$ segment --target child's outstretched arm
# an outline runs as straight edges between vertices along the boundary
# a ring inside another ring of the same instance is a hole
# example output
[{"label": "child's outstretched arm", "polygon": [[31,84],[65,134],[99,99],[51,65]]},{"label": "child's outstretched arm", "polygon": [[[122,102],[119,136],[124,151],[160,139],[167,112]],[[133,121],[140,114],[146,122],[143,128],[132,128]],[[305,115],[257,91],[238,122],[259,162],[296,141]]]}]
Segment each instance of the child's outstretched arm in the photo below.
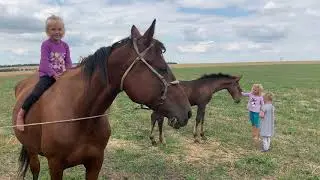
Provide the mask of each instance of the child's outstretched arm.
[{"label": "child's outstretched arm", "polygon": [[241,92],[242,96],[248,96],[252,93],[251,92],[247,93],[245,92]]},{"label": "child's outstretched arm", "polygon": [[56,73],[50,66],[49,58],[50,56],[49,46],[48,45],[43,43],[41,46],[41,58],[39,66],[39,70],[44,73],[48,75],[49,77],[53,77],[56,76]]}]

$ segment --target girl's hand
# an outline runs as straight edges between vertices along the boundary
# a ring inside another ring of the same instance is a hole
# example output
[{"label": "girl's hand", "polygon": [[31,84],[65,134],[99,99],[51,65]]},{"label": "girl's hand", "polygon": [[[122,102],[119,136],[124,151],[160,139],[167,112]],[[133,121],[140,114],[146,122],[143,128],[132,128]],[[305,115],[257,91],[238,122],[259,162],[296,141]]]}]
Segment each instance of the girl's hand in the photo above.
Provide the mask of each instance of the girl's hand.
[{"label": "girl's hand", "polygon": [[259,114],[260,118],[262,118],[263,119],[265,115],[264,111],[260,111]]}]

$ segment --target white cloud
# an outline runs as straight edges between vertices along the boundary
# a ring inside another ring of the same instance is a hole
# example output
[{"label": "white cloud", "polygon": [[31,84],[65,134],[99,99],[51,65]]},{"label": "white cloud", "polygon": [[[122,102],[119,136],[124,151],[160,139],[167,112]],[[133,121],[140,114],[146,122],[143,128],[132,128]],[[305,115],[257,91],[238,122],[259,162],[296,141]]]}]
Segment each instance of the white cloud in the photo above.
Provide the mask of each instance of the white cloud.
[{"label": "white cloud", "polygon": [[307,8],[305,12],[306,14],[314,16],[318,16],[319,17],[320,16],[320,12],[310,8]]},{"label": "white cloud", "polygon": [[272,1],[268,1],[270,2],[267,2],[263,8],[266,9],[275,9],[276,7],[275,3]]},{"label": "white cloud", "polygon": [[[73,60],[76,62],[80,56],[86,56],[101,46],[107,46],[118,40],[128,36],[132,25],[135,24],[142,33],[147,29],[154,18],[157,18],[155,37],[164,43],[167,49],[166,57],[169,61],[188,62],[214,62],[216,58],[222,61],[238,61],[263,59],[268,60],[278,60],[280,56],[292,60],[317,59],[320,55],[318,49],[320,40],[319,23],[319,17],[320,1],[314,0],[258,0],[254,1],[250,0],[164,0],[160,1],[132,0],[111,1],[101,0],[92,1],[88,0],[59,0],[59,4],[49,0],[0,0],[0,64],[17,63],[38,63],[40,54],[40,44],[46,37],[44,30],[44,22],[47,16],[53,13],[63,16],[67,31],[64,40],[70,44]],[[250,11],[247,16],[236,17],[218,16],[212,14],[190,13],[183,12],[180,7],[203,9],[210,12],[214,8],[233,7],[246,11]]]},{"label": "white cloud", "polygon": [[206,42],[200,42],[195,44],[182,46],[178,46],[179,51],[185,53],[204,53],[208,51],[212,48],[214,47],[214,42],[210,41]]},{"label": "white cloud", "polygon": [[184,7],[193,8],[220,8],[232,5],[238,5],[246,2],[249,0],[211,0],[178,0],[177,3],[182,6]]}]

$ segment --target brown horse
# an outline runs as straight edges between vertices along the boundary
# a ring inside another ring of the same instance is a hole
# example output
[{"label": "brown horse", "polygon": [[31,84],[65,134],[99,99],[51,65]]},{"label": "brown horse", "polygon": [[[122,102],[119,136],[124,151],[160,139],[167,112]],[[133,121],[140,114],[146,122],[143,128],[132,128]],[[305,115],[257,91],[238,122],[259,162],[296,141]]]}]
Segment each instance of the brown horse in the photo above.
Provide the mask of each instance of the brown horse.
[{"label": "brown horse", "polygon": [[[191,116],[191,107],[185,94],[166,63],[162,54],[165,49],[161,42],[153,38],[155,27],[155,19],[143,36],[133,24],[131,30],[131,37],[123,39],[109,47],[103,47],[87,57],[76,67],[65,72],[61,78],[43,94],[39,100],[32,106],[25,119],[26,124],[35,123],[44,123],[68,119],[100,115],[104,113],[123,89],[132,101],[145,105],[167,117],[173,119],[173,127],[178,128],[186,125],[188,120]],[[24,178],[29,164],[34,179],[38,179],[40,168],[38,154],[47,157],[51,180],[62,180],[64,169],[82,164],[86,169],[86,180],[97,180],[103,161],[105,148],[108,142],[111,131],[109,123],[106,117],[100,117],[81,121],[30,126],[26,126],[23,132],[14,129],[16,136],[23,146],[20,155],[20,177]],[[16,124],[17,112],[26,96],[30,93],[38,79],[38,74],[34,75],[18,83],[15,90],[17,101],[13,111],[13,124]]]},{"label": "brown horse", "polygon": [[[236,103],[239,103],[240,101],[242,89],[240,88],[239,81],[242,76],[234,76],[218,73],[220,74],[216,74],[204,75],[197,79],[189,81],[179,81],[188,97],[189,101],[192,106],[197,106],[197,112],[196,121],[193,132],[195,142],[200,142],[199,135],[199,123],[201,123],[201,127],[200,134],[203,140],[207,140],[204,134],[204,119],[206,106],[210,101],[214,93],[226,88]],[[159,139],[160,143],[165,144],[165,141],[163,131],[163,126],[164,116],[155,111],[151,115],[151,128],[150,139],[153,145],[157,145],[155,140],[153,131],[155,126],[155,123],[158,122],[159,132]],[[168,125],[171,125],[172,121],[169,121]]]}]

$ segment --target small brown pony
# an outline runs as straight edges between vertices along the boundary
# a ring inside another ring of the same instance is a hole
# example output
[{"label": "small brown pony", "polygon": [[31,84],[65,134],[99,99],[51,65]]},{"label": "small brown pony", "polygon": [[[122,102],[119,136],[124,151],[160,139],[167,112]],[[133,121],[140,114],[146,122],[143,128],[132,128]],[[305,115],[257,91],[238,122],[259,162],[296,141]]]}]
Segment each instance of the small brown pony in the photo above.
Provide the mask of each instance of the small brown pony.
[{"label": "small brown pony", "polygon": [[[242,90],[239,84],[239,80],[240,80],[242,76],[233,76],[219,73],[217,74],[204,75],[197,79],[189,81],[179,81],[188,97],[189,101],[192,106],[197,106],[197,112],[196,121],[193,132],[195,142],[200,142],[199,135],[199,123],[201,123],[201,127],[200,134],[203,140],[207,140],[204,134],[204,119],[206,106],[210,101],[214,93],[224,89],[228,91],[236,103],[239,103],[242,96]],[[154,131],[155,123],[158,122],[159,132],[159,139],[160,143],[165,144],[165,141],[163,131],[163,126],[164,116],[163,116],[155,111],[151,115],[151,128],[150,139],[153,145],[156,145],[156,143],[153,132]],[[172,121],[169,121],[168,124],[171,125]],[[143,106],[141,104],[141,109]]]},{"label": "small brown pony", "polygon": [[[185,94],[166,63],[162,54],[165,49],[161,42],[153,38],[156,20],[152,24],[142,37],[134,24],[131,29],[131,37],[122,40],[109,47],[103,47],[97,50],[94,54],[87,57],[76,67],[67,71],[53,86],[49,88],[31,108],[25,118],[25,123],[44,123],[69,119],[93,116],[104,114],[119,93],[124,90],[132,101],[145,105],[167,117],[173,119],[173,127],[178,128],[186,125],[191,115],[191,107]],[[38,179],[40,168],[38,154],[47,157],[51,180],[61,180],[65,169],[82,164],[86,169],[86,179],[91,180],[97,179],[103,163],[104,151],[109,139],[111,132],[108,120],[105,116],[81,121],[30,126],[26,126],[23,132],[14,129],[16,136],[23,146],[20,155],[20,160],[19,176],[24,179],[29,164],[34,179]],[[14,108],[12,117],[14,126],[16,123],[17,112],[23,101],[35,85],[38,79],[38,74],[34,75],[18,83],[15,90],[17,102]]]}]

